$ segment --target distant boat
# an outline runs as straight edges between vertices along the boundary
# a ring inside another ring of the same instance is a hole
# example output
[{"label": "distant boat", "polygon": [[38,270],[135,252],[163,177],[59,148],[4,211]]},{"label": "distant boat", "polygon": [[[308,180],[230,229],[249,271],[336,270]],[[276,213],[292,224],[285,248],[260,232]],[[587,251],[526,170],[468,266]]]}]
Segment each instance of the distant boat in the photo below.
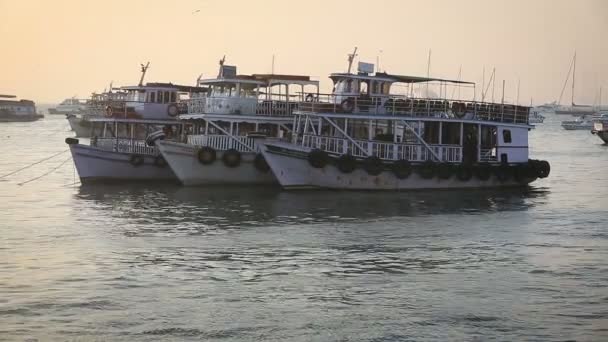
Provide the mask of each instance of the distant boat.
[{"label": "distant boat", "polygon": [[532,124],[539,124],[544,122],[545,118],[538,110],[535,109],[530,111],[529,119],[529,123]]},{"label": "distant boat", "polygon": [[575,88],[576,62],[576,53],[575,51],[572,62],[563,87],[558,103],[561,103],[561,99],[566,85],[570,75],[570,71],[572,71],[572,79],[571,102],[571,106],[561,106],[555,109],[555,114],[562,115],[585,116],[594,114],[596,111],[593,106],[589,105],[577,105],[574,100]]},{"label": "distant boat", "polygon": [[562,121],[561,125],[564,129],[569,130],[587,130],[591,131],[594,127],[594,123],[600,121],[604,120],[608,120],[608,112],[601,112],[592,116],[583,116],[571,121]]},{"label": "distant boat", "polygon": [[49,114],[59,115],[68,114],[73,114],[80,113],[84,112],[87,108],[87,100],[78,99],[73,97],[74,98],[69,98],[62,101],[57,107],[48,109]]},{"label": "distant boat", "polygon": [[12,95],[0,95],[0,122],[24,122],[35,121],[44,117],[42,115],[36,113],[35,103],[30,100],[16,100],[16,96]]}]

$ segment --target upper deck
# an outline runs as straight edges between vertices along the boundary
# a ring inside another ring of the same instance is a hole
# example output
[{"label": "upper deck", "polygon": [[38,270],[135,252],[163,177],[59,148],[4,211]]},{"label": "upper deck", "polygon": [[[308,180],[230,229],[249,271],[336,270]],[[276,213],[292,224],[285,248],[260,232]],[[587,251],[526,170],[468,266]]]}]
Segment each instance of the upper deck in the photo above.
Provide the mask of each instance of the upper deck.
[{"label": "upper deck", "polygon": [[[385,72],[372,73],[368,69],[355,74],[349,73],[336,73],[329,75],[334,84],[332,94],[320,94],[313,98],[307,97],[307,102],[301,104],[298,109],[298,113],[320,113],[368,115],[387,115],[413,117],[453,118],[463,120],[479,120],[528,125],[529,121],[530,107],[504,103],[495,103],[457,98],[452,98],[457,89],[460,94],[460,88],[466,87],[476,89],[473,82],[435,78],[389,74]],[[397,84],[403,86],[407,91],[403,94],[396,94],[391,91]],[[431,87],[439,90],[439,96],[429,96]],[[447,95],[451,89],[452,96]]]}]

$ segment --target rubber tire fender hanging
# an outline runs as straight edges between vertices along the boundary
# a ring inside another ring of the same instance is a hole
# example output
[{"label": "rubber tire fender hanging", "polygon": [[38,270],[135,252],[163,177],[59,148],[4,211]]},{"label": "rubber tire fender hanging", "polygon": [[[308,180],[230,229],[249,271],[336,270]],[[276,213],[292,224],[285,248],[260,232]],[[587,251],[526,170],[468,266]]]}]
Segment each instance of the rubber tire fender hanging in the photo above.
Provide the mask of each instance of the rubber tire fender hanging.
[{"label": "rubber tire fender hanging", "polygon": [[204,165],[209,165],[213,163],[216,159],[217,155],[216,150],[212,148],[207,146],[204,146],[197,151],[197,157],[199,162]]},{"label": "rubber tire fender hanging", "polygon": [[227,167],[231,168],[235,168],[239,166],[241,162],[241,153],[235,149],[229,149],[224,152],[222,156],[222,160]]}]

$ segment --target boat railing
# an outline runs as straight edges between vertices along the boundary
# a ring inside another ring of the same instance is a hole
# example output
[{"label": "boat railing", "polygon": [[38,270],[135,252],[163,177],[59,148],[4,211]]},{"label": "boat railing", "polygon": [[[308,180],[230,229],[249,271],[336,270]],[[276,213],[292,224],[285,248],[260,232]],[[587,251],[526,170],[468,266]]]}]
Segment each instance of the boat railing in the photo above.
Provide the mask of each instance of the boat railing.
[{"label": "boat railing", "polygon": [[496,154],[496,149],[494,148],[483,148],[481,149],[480,150],[479,157],[479,161],[482,162],[494,162],[498,161],[498,158]]},{"label": "boat railing", "polygon": [[159,150],[155,147],[146,145],[145,141],[141,140],[124,138],[106,138],[92,137],[90,144],[91,146],[99,149],[116,152],[127,153],[142,155],[150,155],[155,156],[159,154]]},{"label": "boat railing", "polygon": [[257,149],[254,139],[244,136],[215,135],[206,135],[189,135],[187,139],[188,144],[198,146],[205,146],[210,147],[216,150],[225,151],[229,149],[234,149],[240,152],[250,152]]},{"label": "boat railing", "polygon": [[[238,101],[238,97],[234,99],[235,109],[229,114],[240,115],[252,115],[280,117],[287,117],[292,115],[294,111],[298,108],[299,102],[272,100],[259,100],[250,102]],[[226,102],[232,102],[230,98],[217,98],[225,101],[213,101],[213,97],[207,98],[197,98],[184,101],[187,107],[187,114],[205,114],[226,113]]]},{"label": "boat railing", "polygon": [[414,117],[435,117],[465,119],[521,124],[527,124],[531,108],[512,104],[492,103],[446,99],[418,98],[395,95],[346,95],[324,94],[308,94],[306,97],[307,101],[299,104],[298,111],[308,113],[330,113],[380,115],[402,115]]},{"label": "boat railing", "polygon": [[341,155],[348,154],[357,157],[364,158],[370,156],[375,156],[383,160],[388,160],[392,161],[401,160],[406,160],[414,162],[435,161],[459,163],[462,159],[462,147],[451,145],[431,145],[396,143],[361,140],[353,140],[335,137],[310,135],[302,135],[302,146],[314,149],[320,149],[330,153]]}]

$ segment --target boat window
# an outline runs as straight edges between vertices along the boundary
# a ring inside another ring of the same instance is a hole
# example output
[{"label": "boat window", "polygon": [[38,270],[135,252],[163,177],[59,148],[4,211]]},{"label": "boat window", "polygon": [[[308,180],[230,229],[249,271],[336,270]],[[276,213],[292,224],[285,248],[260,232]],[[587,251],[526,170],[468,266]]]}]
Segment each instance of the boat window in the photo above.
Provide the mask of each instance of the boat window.
[{"label": "boat window", "polygon": [[164,102],[162,103],[168,103],[170,99],[170,96],[168,91],[165,91],[164,94]]},{"label": "boat window", "polygon": [[377,81],[372,81],[372,89],[371,93],[374,94],[378,94],[379,92],[379,82]]},{"label": "boat window", "polygon": [[177,96],[176,92],[171,92],[171,102],[174,103],[178,101],[176,101]]},{"label": "boat window", "polygon": [[438,144],[439,142],[439,130],[440,132],[439,126],[440,122],[424,122],[424,140],[429,144]]},{"label": "boat window", "polygon": [[510,143],[512,142],[511,131],[506,129],[504,130],[503,131],[503,142],[506,143]]},{"label": "boat window", "polygon": [[497,130],[496,126],[488,126],[482,125],[481,130],[481,140],[480,144],[481,148],[492,148],[496,147],[496,140]]},{"label": "boat window", "polygon": [[163,101],[163,93],[164,92],[160,91],[158,93],[157,99],[157,103],[162,103]]},{"label": "boat window", "polygon": [[360,84],[359,86],[361,95],[362,94],[368,94],[368,86],[367,82],[361,81],[360,80]]},{"label": "boat window", "polygon": [[353,81],[354,80],[350,79],[346,81],[346,83],[345,92],[348,93],[353,92]]},{"label": "boat window", "polygon": [[149,102],[154,103],[156,100],[156,91],[155,93],[154,91],[149,93]]},{"label": "boat window", "polygon": [[384,82],[382,88],[383,88],[382,91],[383,94],[389,94],[390,92],[390,83],[386,82]]},{"label": "boat window", "polygon": [[442,125],[442,144],[453,145],[460,145],[460,129],[461,123],[443,122]]}]

